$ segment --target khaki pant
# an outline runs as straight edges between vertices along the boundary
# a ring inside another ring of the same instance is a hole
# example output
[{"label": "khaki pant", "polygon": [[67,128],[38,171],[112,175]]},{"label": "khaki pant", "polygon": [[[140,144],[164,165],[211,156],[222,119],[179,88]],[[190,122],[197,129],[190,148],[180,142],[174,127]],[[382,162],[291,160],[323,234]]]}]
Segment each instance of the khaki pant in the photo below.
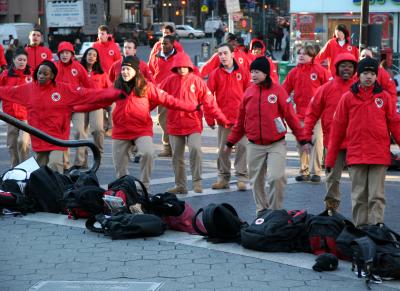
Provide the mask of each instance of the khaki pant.
[{"label": "khaki pant", "polygon": [[112,139],[112,153],[114,166],[116,173],[117,178],[124,176],[129,174],[128,168],[129,158],[129,150],[131,149],[132,145],[136,145],[139,153],[141,153],[140,165],[140,169],[141,173],[140,179],[149,191],[151,175],[153,166],[154,154],[154,150],[153,146],[152,137],[148,136],[143,136],[133,140],[122,140]]},{"label": "khaki pant", "polygon": [[340,201],[341,200],[340,185],[341,176],[345,165],[346,159],[346,150],[340,150],[336,159],[334,167],[332,168],[330,173],[326,173],[326,187],[327,191],[326,194],[325,199],[330,198]]},{"label": "khaki pant", "polygon": [[[9,151],[10,157],[11,166],[12,168],[29,158],[30,144],[30,135],[26,132],[15,127],[11,125],[7,125],[7,146]],[[27,121],[22,121],[25,122]]]},{"label": "khaki pant", "polygon": [[[227,141],[227,138],[231,132],[231,128],[225,128],[219,125],[218,130],[218,158],[217,162],[218,174],[218,180],[229,182],[231,175],[231,161],[228,155],[223,151]],[[234,164],[235,171],[235,175],[239,181],[246,182],[248,179],[246,159],[246,145],[248,142],[246,137],[244,137],[235,145],[236,149],[236,152]]]},{"label": "khaki pant", "polygon": [[[247,157],[250,181],[253,187],[253,195],[256,205],[257,214],[265,209],[274,209],[272,210],[282,209],[285,185],[286,187],[286,177],[285,173],[286,165],[286,154],[287,152],[285,139],[269,145],[257,145],[252,143],[248,143],[247,148]],[[267,180],[269,187],[269,194],[268,196],[265,190],[265,177],[268,173]]]},{"label": "khaki pant", "polygon": [[36,152],[36,159],[39,165],[42,166],[46,165],[53,170],[63,174],[63,157],[64,151],[54,150],[52,151],[40,152]]},{"label": "khaki pant", "polygon": [[[301,150],[301,145],[297,144],[298,151],[300,158],[300,164],[299,175],[316,175],[321,176],[322,170],[323,148],[323,135],[322,130],[321,123],[320,119],[316,124],[313,131],[312,141],[313,145],[310,154],[307,153]],[[301,125],[304,126],[304,122],[300,121]]]},{"label": "khaki pant", "polygon": [[158,122],[162,130],[162,142],[165,148],[166,147],[170,147],[170,143],[169,136],[167,132],[166,126],[167,114],[167,110],[166,108],[162,106],[158,106],[157,108],[158,112]]},{"label": "khaki pant", "polygon": [[349,171],[352,183],[352,213],[353,221],[356,226],[367,225],[365,224],[372,225],[384,222],[385,198],[384,189],[384,185],[387,167],[383,165],[352,165],[349,169]]},{"label": "khaki pant", "polygon": [[202,161],[201,138],[201,133],[196,133],[185,136],[178,136],[170,135],[170,141],[172,149],[172,163],[175,176],[175,182],[176,186],[182,188],[187,189],[187,180],[185,168],[185,163],[184,156],[186,142],[189,149],[189,158],[190,166],[192,177],[192,183],[197,182],[202,180]]}]

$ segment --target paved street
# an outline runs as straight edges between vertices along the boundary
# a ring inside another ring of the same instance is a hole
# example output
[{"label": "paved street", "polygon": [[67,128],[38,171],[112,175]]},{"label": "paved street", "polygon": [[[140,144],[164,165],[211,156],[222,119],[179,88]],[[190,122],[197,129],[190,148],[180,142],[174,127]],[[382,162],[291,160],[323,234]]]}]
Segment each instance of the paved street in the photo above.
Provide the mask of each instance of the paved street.
[{"label": "paved street", "polygon": [[[316,273],[311,269],[316,256],[300,253],[266,253],[247,250],[236,244],[212,244],[197,236],[170,231],[159,237],[143,239],[119,240],[113,241],[107,237],[85,231],[83,220],[73,221],[61,215],[38,213],[20,217],[0,216],[0,291],[28,290],[35,285],[31,290],[191,290],[308,290],[367,290],[364,281],[351,272],[351,265],[347,262],[340,262],[339,269],[333,272]],[[237,192],[234,180],[230,190],[216,191],[209,188],[216,179],[216,131],[206,128],[203,135],[203,194],[190,193],[182,197],[196,209],[211,203],[227,202],[232,204],[242,218],[250,223],[256,214],[251,191]],[[298,183],[294,180],[299,162],[293,137],[289,134],[287,138],[288,149],[287,166],[288,183],[284,205],[285,209],[304,209],[315,214],[323,211],[324,184]],[[387,202],[385,223],[400,233],[399,172],[388,172],[386,187]],[[171,168],[171,160],[166,158],[156,158],[151,189],[151,193],[160,193],[173,186],[174,177]],[[115,178],[111,155],[111,138],[106,138],[105,143],[105,153],[98,175],[101,184],[105,186]],[[6,125],[0,121],[0,173],[9,168],[6,144]],[[342,185],[343,196],[340,212],[350,218],[350,182],[346,171]],[[200,52],[200,45],[204,40],[182,40],[184,47],[192,57]],[[400,285],[399,281],[389,281],[379,285],[373,285],[371,290],[398,290]],[[159,128],[155,127],[154,143],[158,152],[161,148]],[[131,175],[138,176],[138,164],[130,163]],[[148,47],[139,47],[139,57],[148,54]],[[58,281],[80,281],[75,283]],[[189,176],[189,190],[191,185]]]}]

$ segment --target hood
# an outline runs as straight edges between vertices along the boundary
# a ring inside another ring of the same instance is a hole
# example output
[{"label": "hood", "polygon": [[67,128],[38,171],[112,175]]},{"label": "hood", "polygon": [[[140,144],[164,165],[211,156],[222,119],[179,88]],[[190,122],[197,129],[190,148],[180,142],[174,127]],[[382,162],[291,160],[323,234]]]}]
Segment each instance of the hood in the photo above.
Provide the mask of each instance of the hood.
[{"label": "hood", "polygon": [[334,61],[334,65],[336,69],[336,74],[338,74],[338,67],[339,63],[345,61],[349,61],[353,63],[355,67],[353,76],[357,71],[357,64],[358,64],[357,60],[354,55],[353,55],[349,53],[342,53],[337,56]]},{"label": "hood", "polygon": [[189,56],[185,53],[177,53],[175,57],[174,56],[174,61],[173,65],[171,69],[174,72],[176,72],[178,67],[188,67],[192,73],[194,69],[194,66]]},{"label": "hood", "polygon": [[74,48],[72,44],[70,42],[64,41],[60,43],[59,42],[57,53],[58,57],[62,51],[66,50],[72,52],[73,56],[75,53]]},{"label": "hood", "polygon": [[249,48],[250,54],[253,48],[254,43],[256,42],[260,42],[262,45],[262,53],[264,56],[266,49],[265,45],[262,40],[255,38],[253,39],[252,39],[249,45]]}]

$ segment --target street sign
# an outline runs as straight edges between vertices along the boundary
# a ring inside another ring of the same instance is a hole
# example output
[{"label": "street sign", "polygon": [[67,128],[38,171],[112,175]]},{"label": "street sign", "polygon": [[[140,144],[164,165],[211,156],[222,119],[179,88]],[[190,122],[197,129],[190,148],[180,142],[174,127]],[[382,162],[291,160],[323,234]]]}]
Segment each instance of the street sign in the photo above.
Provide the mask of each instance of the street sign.
[{"label": "street sign", "polygon": [[229,15],[230,14],[234,12],[239,12],[240,10],[240,4],[239,0],[225,0],[226,8],[226,9]]},{"label": "street sign", "polygon": [[206,5],[202,5],[201,8],[201,12],[206,13],[208,13],[208,6]]}]

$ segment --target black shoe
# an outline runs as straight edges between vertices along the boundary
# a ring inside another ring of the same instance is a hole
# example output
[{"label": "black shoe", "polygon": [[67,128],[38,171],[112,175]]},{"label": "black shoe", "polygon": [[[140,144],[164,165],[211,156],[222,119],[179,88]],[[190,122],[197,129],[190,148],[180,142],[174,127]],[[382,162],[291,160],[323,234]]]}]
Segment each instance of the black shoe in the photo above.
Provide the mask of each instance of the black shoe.
[{"label": "black shoe", "polygon": [[320,183],[321,181],[321,177],[317,175],[312,175],[310,181],[316,183]]},{"label": "black shoe", "polygon": [[305,182],[310,181],[310,175],[298,175],[300,176],[296,176],[295,179],[296,181],[301,182]]}]

